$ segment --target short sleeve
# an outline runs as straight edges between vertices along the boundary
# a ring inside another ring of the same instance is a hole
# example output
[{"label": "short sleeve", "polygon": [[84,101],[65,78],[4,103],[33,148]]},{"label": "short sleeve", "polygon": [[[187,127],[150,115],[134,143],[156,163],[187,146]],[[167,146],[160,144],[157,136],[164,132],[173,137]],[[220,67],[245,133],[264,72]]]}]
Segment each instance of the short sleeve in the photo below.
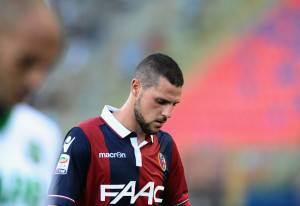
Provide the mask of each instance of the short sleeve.
[{"label": "short sleeve", "polygon": [[171,138],[171,160],[169,176],[167,181],[166,200],[167,204],[166,205],[186,206],[190,206],[190,202],[189,199],[187,186],[185,177],[184,170],[180,156],[176,145],[174,141]]},{"label": "short sleeve", "polygon": [[77,201],[81,195],[85,187],[87,173],[90,162],[90,144],[85,134],[80,127],[73,127],[68,133],[64,141],[62,150],[59,156],[57,164],[55,168],[52,180],[49,191],[48,200],[48,204],[53,204],[57,205],[70,206],[76,205]]}]

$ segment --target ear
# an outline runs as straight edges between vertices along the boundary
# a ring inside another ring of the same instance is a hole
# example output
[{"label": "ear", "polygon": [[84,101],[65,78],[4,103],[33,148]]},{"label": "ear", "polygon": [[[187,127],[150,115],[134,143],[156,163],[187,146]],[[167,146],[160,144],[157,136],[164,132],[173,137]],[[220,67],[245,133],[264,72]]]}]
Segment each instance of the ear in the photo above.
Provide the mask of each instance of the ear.
[{"label": "ear", "polygon": [[136,79],[132,79],[131,84],[131,92],[133,95],[133,96],[137,97],[139,93],[141,88],[141,84],[140,80]]}]

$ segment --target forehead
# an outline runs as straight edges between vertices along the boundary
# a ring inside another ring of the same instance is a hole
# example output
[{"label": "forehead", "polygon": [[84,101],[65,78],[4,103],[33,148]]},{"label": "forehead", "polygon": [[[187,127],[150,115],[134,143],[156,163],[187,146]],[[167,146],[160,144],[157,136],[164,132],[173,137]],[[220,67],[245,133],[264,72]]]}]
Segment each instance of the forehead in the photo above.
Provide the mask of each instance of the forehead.
[{"label": "forehead", "polygon": [[177,87],[171,84],[167,79],[163,77],[159,77],[159,79],[157,85],[154,86],[149,88],[148,89],[149,94],[153,96],[155,98],[163,98],[170,101],[175,102],[179,102],[181,97],[182,92],[182,88],[181,87]]},{"label": "forehead", "polygon": [[25,55],[30,55],[34,57],[38,58],[43,61],[48,62],[52,61],[53,57],[57,55],[61,47],[61,38],[59,29],[57,23],[50,14],[47,13],[47,10],[43,9],[43,10],[34,9],[33,11],[38,11],[34,15],[30,13],[17,21],[15,26],[7,31],[0,34],[0,49],[1,55],[5,55],[5,58],[13,61],[18,58]]},{"label": "forehead", "polygon": [[26,15],[25,15],[23,19],[19,20],[14,32],[14,33],[19,39],[23,38],[24,42],[29,41],[34,41],[37,43],[34,45],[42,45],[48,47],[48,46],[60,44],[62,39],[61,38],[60,30],[57,22],[54,16],[45,8],[40,8],[39,7],[31,9],[33,11]]},{"label": "forehead", "polygon": [[50,38],[38,36],[34,35],[34,31],[28,31],[24,32],[16,33],[12,33],[6,36],[0,34],[0,47],[1,61],[0,63],[9,64],[9,67],[15,66],[19,65],[21,59],[26,58],[34,58],[39,63],[47,65],[52,63],[54,59],[58,54],[60,49],[60,44],[56,41]]}]

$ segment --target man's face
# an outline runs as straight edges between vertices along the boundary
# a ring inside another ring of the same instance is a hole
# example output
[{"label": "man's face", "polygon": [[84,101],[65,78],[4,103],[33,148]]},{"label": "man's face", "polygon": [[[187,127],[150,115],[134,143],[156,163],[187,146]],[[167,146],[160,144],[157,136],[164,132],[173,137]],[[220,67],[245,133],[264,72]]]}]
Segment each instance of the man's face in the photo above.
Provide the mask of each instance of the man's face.
[{"label": "man's face", "polygon": [[[45,19],[46,18],[51,18],[51,15],[47,15],[44,11],[38,10],[37,12],[30,14],[19,20],[19,22],[13,30],[3,34],[0,34],[0,107],[3,109],[7,109],[19,102],[23,101],[26,96],[39,87],[59,51],[60,47],[59,31],[55,29],[54,21]],[[49,26],[48,31],[44,30],[44,26]]]},{"label": "man's face", "polygon": [[181,95],[182,89],[181,87],[177,87],[171,84],[168,80],[163,77],[160,77],[157,85],[146,89],[141,87],[141,90],[138,95],[135,102],[134,109],[135,117],[141,128],[147,135],[157,133],[170,116],[176,104],[180,102]]}]

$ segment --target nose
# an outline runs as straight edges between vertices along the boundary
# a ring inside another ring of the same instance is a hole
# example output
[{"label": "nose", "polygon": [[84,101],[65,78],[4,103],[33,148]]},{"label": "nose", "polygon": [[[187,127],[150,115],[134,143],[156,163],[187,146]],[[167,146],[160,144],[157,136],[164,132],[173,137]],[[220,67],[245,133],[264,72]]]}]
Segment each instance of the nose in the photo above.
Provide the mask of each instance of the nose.
[{"label": "nose", "polygon": [[174,107],[173,105],[165,105],[165,107],[163,109],[162,115],[166,117],[166,118],[170,118]]}]

